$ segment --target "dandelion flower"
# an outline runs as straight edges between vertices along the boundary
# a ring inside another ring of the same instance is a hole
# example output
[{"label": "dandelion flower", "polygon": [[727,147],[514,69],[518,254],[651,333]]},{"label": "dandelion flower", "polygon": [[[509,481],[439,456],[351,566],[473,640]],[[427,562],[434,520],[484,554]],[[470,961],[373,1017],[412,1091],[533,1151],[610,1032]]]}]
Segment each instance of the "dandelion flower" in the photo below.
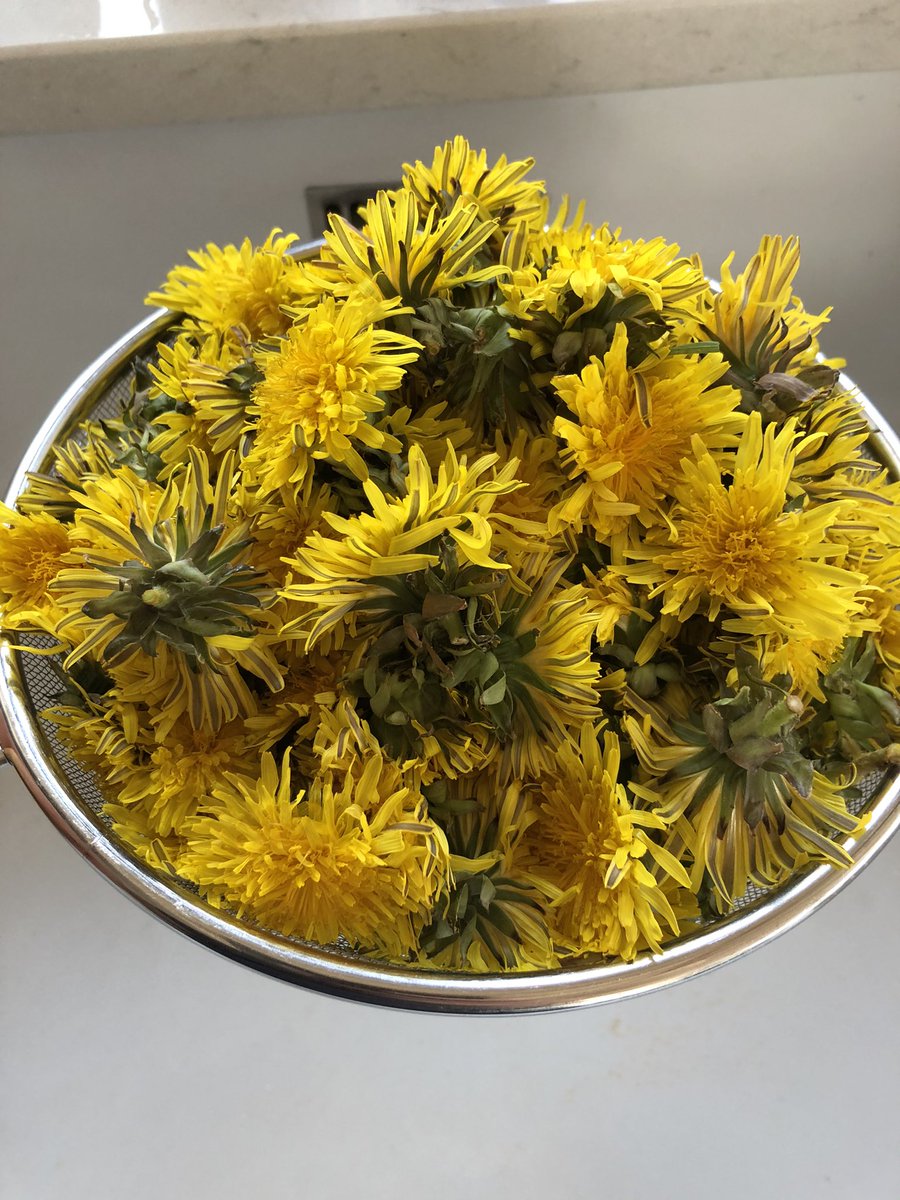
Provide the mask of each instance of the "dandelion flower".
[{"label": "dandelion flower", "polygon": [[421,450],[410,447],[406,497],[386,497],[371,481],[362,485],[372,510],[347,519],[326,513],[325,518],[339,536],[335,538],[314,532],[291,562],[292,570],[303,580],[290,584],[281,594],[308,607],[309,617],[298,617],[285,631],[309,625],[307,647],[313,647],[322,636],[353,614],[377,614],[393,593],[386,579],[436,565],[440,558],[433,547],[442,534],[453,540],[461,559],[492,570],[499,565],[490,558],[493,531],[488,519],[495,498],[521,486],[515,478],[515,462],[510,462],[491,478],[487,473],[497,461],[497,455],[483,455],[470,464],[449,447],[435,479]]},{"label": "dandelion flower", "polygon": [[279,771],[272,756],[265,755],[256,782],[232,775],[219,783],[212,812],[193,821],[188,833],[188,848],[179,860],[179,871],[195,882],[213,904],[234,910],[280,932],[327,945],[342,937],[354,945],[402,959],[414,950],[418,932],[447,881],[447,847],[441,831],[426,817],[421,796],[396,784],[396,774],[389,772],[377,809],[369,815],[358,802],[356,779],[345,775],[336,789],[330,780],[320,781],[307,798],[302,792],[294,796],[286,762]]},{"label": "dandelion flower", "polygon": [[460,201],[467,205],[475,205],[482,222],[496,221],[500,232],[519,225],[540,230],[546,221],[549,202],[543,182],[525,179],[535,163],[532,158],[510,162],[502,155],[489,167],[486,150],[477,151],[460,135],[436,148],[430,167],[418,160],[414,165],[404,164],[402,186],[416,196],[423,220],[435,209],[447,213]]},{"label": "dandelion flower", "polygon": [[553,431],[564,441],[561,457],[575,486],[553,513],[562,523],[592,524],[600,541],[624,531],[633,516],[645,527],[660,523],[674,484],[681,476],[681,460],[690,450],[695,435],[713,452],[735,444],[746,418],[736,411],[740,394],[728,386],[712,386],[728,367],[718,354],[696,358],[673,356],[647,360],[640,368],[628,370],[628,337],[625,324],[619,324],[604,362],[593,361],[578,375],[555,378],[556,393],[576,418],[557,417]]},{"label": "dandelion flower", "polygon": [[663,613],[677,613],[682,623],[699,611],[713,621],[723,612],[726,631],[818,639],[841,639],[862,625],[863,603],[858,592],[864,577],[831,562],[844,556],[843,548],[829,539],[830,529],[841,521],[845,506],[839,502],[799,507],[791,502],[790,481],[794,458],[792,422],[787,422],[778,434],[771,424],[763,431],[758,413],[752,415],[735,457],[730,482],[698,437],[694,443],[694,460],[683,460],[684,480],[672,486],[676,502],[668,515],[668,539],[631,546],[626,555],[642,561],[624,571],[630,582],[651,585],[650,597],[663,597]]},{"label": "dandelion flower", "polygon": [[795,237],[787,238],[764,236],[744,272],[733,278],[730,269],[735,254],[731,253],[722,265],[720,291],[706,294],[698,310],[706,332],[716,339],[737,362],[749,370],[754,381],[772,372],[791,373],[815,363],[818,350],[817,336],[828,320],[829,308],[817,316],[807,313],[791,289],[800,261],[799,240]]},{"label": "dandelion flower", "polygon": [[24,515],[0,504],[0,580],[0,593],[3,597],[3,622],[7,629],[29,628],[53,632],[63,613],[50,592],[50,586],[64,567],[67,553],[70,549],[70,530],[63,524],[45,512]]},{"label": "dandelion flower", "polygon": [[161,457],[165,466],[160,472],[160,478],[166,477],[186,460],[191,449],[199,449],[213,459],[238,446],[246,425],[249,391],[244,382],[248,375],[252,378],[256,369],[247,357],[250,349],[213,335],[198,339],[194,332],[180,334],[172,346],[159,344],[157,361],[148,365],[154,384],[149,397],[168,398],[172,403],[155,416],[150,450]]},{"label": "dandelion flower", "polygon": [[383,394],[395,391],[403,379],[405,365],[416,359],[420,346],[411,338],[374,327],[397,309],[397,305],[350,298],[340,304],[328,297],[293,326],[274,350],[261,352],[258,361],[264,377],[255,391],[250,413],[258,417],[253,448],[244,469],[268,491],[303,483],[312,460],[323,459],[346,465],[359,480],[367,479],[367,470],[359,448],[400,450],[400,443],[375,427],[369,418],[385,409]]},{"label": "dandelion flower", "polygon": [[851,859],[837,837],[858,836],[866,822],[848,812],[842,785],[826,779],[804,755],[795,731],[804,706],[775,682],[766,683],[752,670],[721,701],[674,713],[672,719],[650,702],[634,702],[644,717],[625,716],[624,728],[658,800],[654,810],[673,830],[693,862],[691,886],[696,893],[706,872],[722,909],[744,896],[751,882],[767,888],[783,881],[793,870],[812,860],[847,866]]},{"label": "dandelion flower", "polygon": [[421,223],[416,197],[410,192],[401,191],[392,195],[380,191],[362,210],[366,222],[361,232],[334,213],[330,218],[331,230],[324,233],[329,252],[312,267],[321,273],[323,285],[344,291],[354,288],[385,299],[399,297],[406,306],[419,307],[430,295],[445,296],[462,285],[490,282],[505,272],[499,265],[475,266],[476,255],[497,229],[496,222],[481,222],[478,205],[457,201],[446,216],[439,216],[433,208]]},{"label": "dandelion flower", "polygon": [[676,916],[658,879],[657,870],[687,888],[690,882],[684,868],[653,836],[665,830],[665,822],[653,813],[633,808],[619,779],[620,749],[615,734],[605,733],[601,747],[594,726],[587,724],[581,729],[578,744],[562,743],[551,773],[542,778],[535,791],[536,820],[527,833],[527,877],[549,897],[548,920],[554,941],[573,954],[597,953],[632,960],[642,948],[658,952],[668,932],[679,933]]},{"label": "dandelion flower", "polygon": [[281,334],[292,323],[283,308],[310,290],[304,273],[287,252],[298,240],[295,234],[283,234],[275,228],[260,247],[255,248],[248,238],[239,247],[230,244],[222,248],[211,243],[203,250],[189,252],[195,266],[180,265],[170,272],[161,290],[148,295],[147,303],[182,313],[194,319],[204,328],[222,335],[232,335],[236,328],[246,330],[251,340]]},{"label": "dandelion flower", "polygon": [[537,555],[529,564],[530,578],[518,579],[518,585],[526,584],[526,594],[517,593],[510,579],[498,598],[502,615],[499,644],[494,650],[504,671],[506,692],[499,718],[503,735],[497,769],[501,781],[530,779],[540,774],[555,760],[559,747],[573,730],[598,717],[600,665],[592,657],[592,639],[597,620],[588,590],[581,585],[567,586],[559,581],[570,560],[565,558],[552,561]]},{"label": "dandelion flower", "polygon": [[241,510],[251,523],[250,528],[253,544],[249,551],[250,560],[255,569],[263,571],[280,586],[284,584],[290,570],[289,559],[299,551],[313,532],[321,531],[325,524],[325,514],[333,510],[334,500],[330,487],[316,482],[311,473],[300,487],[285,486],[274,492],[262,492],[246,489],[240,497]]},{"label": "dandelion flower", "polygon": [[251,772],[257,765],[247,756],[243,722],[234,722],[214,730],[195,729],[183,716],[173,728],[165,730],[163,741],[144,749],[150,760],[123,782],[116,799],[123,806],[140,808],[146,815],[147,823],[160,837],[181,833],[187,819],[195,816],[199,808],[206,804],[214,787],[226,772],[243,774]]},{"label": "dandelion flower", "polygon": [[123,467],[101,487],[89,482],[73,530],[74,548],[51,588],[65,614],[56,627],[57,636],[73,647],[66,660],[67,670],[88,654],[97,655],[115,670],[123,668],[122,686],[132,686],[134,699],[157,698],[170,722],[186,710],[196,727],[215,727],[247,710],[249,694],[239,670],[250,671],[274,691],[281,685],[276,662],[255,634],[260,610],[273,598],[258,573],[241,561],[247,546],[247,523],[228,518],[233,486],[233,457],[226,456],[214,484],[210,481],[208,461],[194,451],[186,468],[161,490]]},{"label": "dandelion flower", "polygon": [[447,822],[452,880],[449,890],[438,901],[430,925],[421,933],[420,944],[423,964],[436,968],[480,972],[544,970],[559,966],[559,954],[553,944],[546,916],[546,898],[523,874],[523,848],[526,832],[535,818],[527,791],[516,781],[503,787],[490,770],[461,779],[449,789],[444,781],[429,790],[429,810],[436,809],[438,792],[453,793],[452,802],[464,810]]},{"label": "dandelion flower", "polygon": [[580,210],[571,228],[563,226],[565,207],[549,230],[530,239],[525,259],[508,279],[499,280],[508,313],[517,320],[518,335],[530,344],[533,356],[553,355],[555,363],[578,356],[604,353],[618,322],[626,321],[634,333],[641,332],[643,344],[657,340],[677,321],[683,321],[695,308],[695,297],[708,287],[698,262],[679,257],[679,247],[658,237],[649,241],[621,239],[621,232],[604,225],[596,230],[580,221]]}]

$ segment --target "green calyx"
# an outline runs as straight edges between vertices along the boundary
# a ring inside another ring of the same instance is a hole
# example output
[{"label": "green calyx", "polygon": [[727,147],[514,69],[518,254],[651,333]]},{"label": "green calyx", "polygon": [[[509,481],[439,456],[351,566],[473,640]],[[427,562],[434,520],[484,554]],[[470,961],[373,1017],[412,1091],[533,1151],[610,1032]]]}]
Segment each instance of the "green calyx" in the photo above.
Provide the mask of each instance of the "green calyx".
[{"label": "green calyx", "polygon": [[463,733],[473,725],[487,727],[503,741],[510,736],[517,713],[523,712],[540,728],[540,716],[531,694],[532,690],[551,691],[526,661],[538,637],[533,631],[518,633],[516,611],[502,612],[495,593],[502,581],[501,573],[472,566],[458,567],[452,540],[441,545],[441,563],[434,568],[403,577],[386,577],[377,581],[385,593],[382,606],[389,625],[370,645],[365,666],[352,673],[345,682],[351,694],[363,701],[372,729],[396,758],[418,751],[421,729],[441,739],[441,732],[453,729]]},{"label": "green calyx", "polygon": [[852,638],[847,641],[840,655],[822,681],[824,701],[814,703],[814,716],[809,728],[810,742],[820,756],[829,763],[837,761],[858,763],[865,758],[870,762],[872,754],[892,746],[897,737],[900,724],[900,706],[892,695],[878,684],[879,666],[872,638]]},{"label": "green calyx", "polygon": [[699,716],[688,722],[673,722],[673,728],[687,742],[696,746],[698,751],[673,769],[672,777],[706,776],[691,800],[694,805],[701,804],[717,785],[721,790],[722,804],[721,821],[726,822],[739,798],[743,798],[743,817],[752,829],[762,820],[767,807],[779,813],[790,801],[792,791],[804,797],[810,794],[813,781],[813,763],[803,755],[801,742],[796,730],[805,709],[802,701],[778,682],[762,680],[756,663],[747,654],[738,653],[739,685],[735,693],[703,706]]},{"label": "green calyx", "polygon": [[628,334],[627,362],[630,368],[636,367],[653,353],[653,346],[670,331],[667,320],[672,314],[667,310],[657,311],[648,297],[642,293],[626,294],[616,283],[611,283],[595,308],[576,316],[584,301],[572,292],[566,298],[566,309],[558,318],[542,312],[533,323],[550,347],[548,370],[563,373],[579,373],[594,359],[601,358],[609,351],[617,324],[624,323]]},{"label": "green calyx", "polygon": [[64,672],[57,667],[62,685],[55,698],[55,704],[59,707],[82,709],[86,711],[110,691],[114,682],[92,658],[84,658],[75,663]]},{"label": "green calyx", "polygon": [[426,957],[449,956],[459,968],[467,967],[473,946],[478,945],[493,958],[498,968],[511,968],[517,964],[522,940],[522,923],[543,922],[543,910],[530,885],[503,873],[503,865],[497,848],[499,823],[496,817],[491,820],[476,799],[454,794],[445,781],[438,781],[425,789],[430,816],[444,824],[451,850],[454,854],[453,883],[449,891],[442,897],[419,944]]},{"label": "green calyx", "polygon": [[665,649],[659,649],[650,658],[645,658],[638,653],[648,630],[648,617],[639,613],[629,613],[618,621],[611,641],[594,649],[595,657],[605,664],[607,671],[624,669],[624,682],[634,693],[647,700],[658,695],[667,685],[680,679],[683,673],[682,665],[675,655]]},{"label": "green calyx", "polygon": [[133,365],[128,398],[123,404],[121,412],[113,419],[99,421],[113,464],[129,467],[138,477],[155,482],[163,466],[163,459],[151,449],[151,444],[163,427],[154,424],[164,413],[189,411],[190,406],[183,401],[176,401],[161,393],[151,395],[156,385],[145,363],[138,359]]},{"label": "green calyx", "polygon": [[130,560],[118,567],[88,561],[88,565],[119,579],[116,589],[83,605],[83,612],[93,619],[118,617],[124,626],[106,648],[104,658],[112,664],[138,649],[153,658],[163,641],[185,657],[193,670],[203,665],[216,669],[209,652],[209,639],[224,635],[251,636],[256,623],[246,610],[262,608],[269,594],[258,586],[262,576],[251,567],[233,562],[249,544],[248,539],[220,546],[224,526],[211,526],[212,508],[207,508],[199,535],[190,541],[183,509],[148,535],[133,518],[129,530],[144,561]]},{"label": "green calyx", "polygon": [[495,960],[498,967],[509,968],[516,966],[518,958],[516,950],[521,941],[515,918],[515,908],[530,910],[532,917],[541,915],[541,906],[533,897],[527,884],[502,875],[499,861],[486,869],[471,872],[458,868],[454,873],[454,885],[442,899],[429,926],[423,932],[420,943],[423,954],[432,958],[450,950],[460,967],[465,966],[474,943],[480,942]]},{"label": "green calyx", "polygon": [[503,427],[508,424],[510,416],[530,405],[542,405],[542,396],[533,386],[531,361],[526,342],[511,337],[512,325],[499,305],[480,307],[456,307],[441,298],[433,297],[420,306],[410,324],[410,332],[425,348],[426,354],[433,367],[438,367],[444,382],[436,396],[446,401],[454,408],[467,405],[476,398],[483,404],[485,421],[490,427]]}]

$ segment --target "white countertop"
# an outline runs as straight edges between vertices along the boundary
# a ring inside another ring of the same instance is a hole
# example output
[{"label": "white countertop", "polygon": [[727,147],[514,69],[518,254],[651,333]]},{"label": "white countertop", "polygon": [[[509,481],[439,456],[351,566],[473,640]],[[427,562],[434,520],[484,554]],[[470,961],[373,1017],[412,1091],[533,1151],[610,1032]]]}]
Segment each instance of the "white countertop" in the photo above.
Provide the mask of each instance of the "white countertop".
[{"label": "white countertop", "polygon": [[[782,939],[712,974],[647,998],[575,1013],[523,1018],[470,1019],[395,1013],[329,1000],[253,974],[182,939],[121,897],[65,844],[7,766],[0,781],[0,1200],[267,1200],[271,1197],[544,1200],[648,1200],[894,1200],[900,1192],[897,1080],[900,1075],[900,838],[830,904]],[[895,361],[900,162],[884,148],[900,145],[900,74],[868,74],[537,100],[356,113],[4,138],[0,143],[2,321],[0,325],[0,477],[5,479],[49,406],[80,370],[145,313],[140,299],[191,246],[263,235],[276,223],[307,236],[303,187],[392,177],[400,164],[459,131],[495,154],[534,154],[553,191],[587,196],[591,218],[623,224],[629,236],[665,234],[715,267],[731,246],[747,257],[763,232],[800,233],[803,257],[799,291],[811,308],[836,306],[825,348],[849,358],[849,371],[896,424],[900,417]]]},{"label": "white countertop", "polygon": [[0,132],[94,129],[200,120],[379,109],[402,105],[581,94],[702,83],[900,68],[900,3],[889,0],[258,0],[6,0],[0,32]]}]

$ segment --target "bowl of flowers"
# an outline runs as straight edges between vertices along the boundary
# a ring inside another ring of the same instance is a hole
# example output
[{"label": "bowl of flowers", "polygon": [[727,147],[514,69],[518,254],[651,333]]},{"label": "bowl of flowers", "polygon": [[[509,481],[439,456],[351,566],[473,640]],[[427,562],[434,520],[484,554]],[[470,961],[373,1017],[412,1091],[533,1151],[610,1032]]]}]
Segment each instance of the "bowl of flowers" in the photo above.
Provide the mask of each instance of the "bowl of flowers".
[{"label": "bowl of flowers", "polygon": [[492,161],[457,136],[364,205],[359,228],[334,214],[321,242],[301,248],[292,233],[194,252],[147,301],[158,309],[79,378],[49,416],[12,483],[0,530],[2,748],[46,812],[73,844],[121,889],[182,932],[246,964],[309,987],[377,1003],[450,1011],[504,1012],[565,1007],[644,992],[720,964],[784,931],[832,895],[879,850],[896,826],[900,664],[900,450],[872,405],[818,346],[828,313],[808,313],[792,289],[800,261],[797,239],[767,236],[742,272],[727,258],[714,285],[700,262],[661,237],[634,241],[563,203],[555,215],[531,161]]}]

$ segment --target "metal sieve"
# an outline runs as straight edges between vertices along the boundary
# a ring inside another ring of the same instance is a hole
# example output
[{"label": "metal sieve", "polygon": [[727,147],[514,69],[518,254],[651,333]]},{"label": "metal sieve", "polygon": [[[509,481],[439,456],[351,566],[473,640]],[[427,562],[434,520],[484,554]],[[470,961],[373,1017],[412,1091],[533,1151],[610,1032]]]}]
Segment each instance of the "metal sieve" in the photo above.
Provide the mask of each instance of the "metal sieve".
[{"label": "metal sieve", "polygon": [[[476,1014],[506,1014],[580,1007],[647,993],[725,964],[787,931],[837,893],[872,860],[900,824],[900,772],[895,771],[871,784],[855,807],[870,813],[867,827],[860,837],[842,842],[855,859],[849,868],[814,865],[774,890],[752,888],[733,911],[668,944],[661,955],[645,954],[632,963],[611,962],[595,956],[558,970],[500,975],[437,972],[383,964],[339,945],[323,947],[272,932],[209,906],[189,883],[147,867],[118,842],[101,810],[103,800],[96,779],[70,756],[51,723],[39,715],[57,693],[60,681],[51,659],[15,650],[9,638],[0,637],[0,753],[12,764],[46,815],[82,856],[128,896],[179,932],[236,961],[280,979],[332,995],[397,1008]],[[129,369],[136,356],[149,353],[176,320],[170,312],[158,312],[139,324],[82,373],[56,404],[24,457],[10,485],[6,503],[13,505],[26,483],[26,472],[50,470],[54,445],[67,439],[84,418],[112,416],[127,395]],[[843,375],[842,386],[856,392],[872,428],[871,447],[895,479],[900,477],[900,442],[865,396]],[[34,636],[33,645],[50,646],[53,639]]]}]

